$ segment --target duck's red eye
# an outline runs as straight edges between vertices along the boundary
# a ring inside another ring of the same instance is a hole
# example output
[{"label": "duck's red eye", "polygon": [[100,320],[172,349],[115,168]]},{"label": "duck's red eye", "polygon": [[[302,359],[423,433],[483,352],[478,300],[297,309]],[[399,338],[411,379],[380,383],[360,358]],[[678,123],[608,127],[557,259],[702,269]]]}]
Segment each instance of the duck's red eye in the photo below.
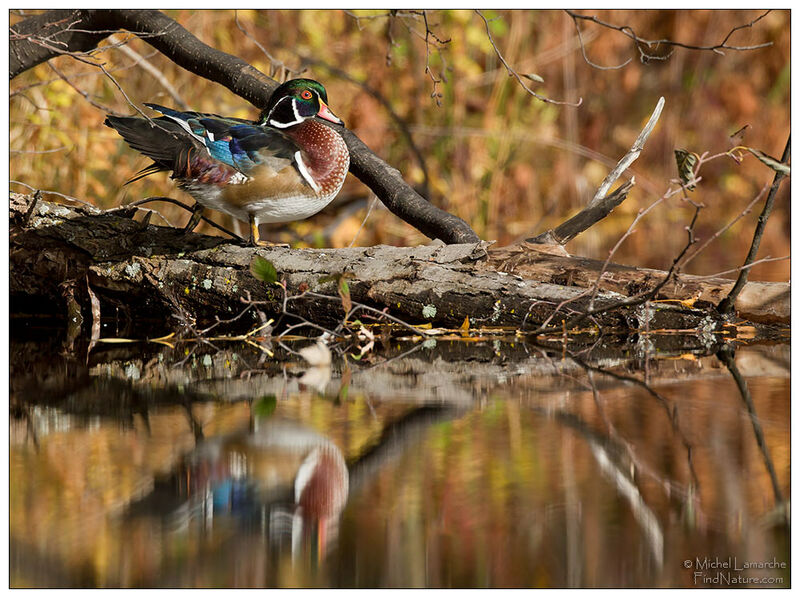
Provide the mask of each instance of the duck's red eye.
[{"label": "duck's red eye", "polygon": [[308,90],[304,90],[301,94],[301,98],[308,100],[312,98],[312,93]]}]

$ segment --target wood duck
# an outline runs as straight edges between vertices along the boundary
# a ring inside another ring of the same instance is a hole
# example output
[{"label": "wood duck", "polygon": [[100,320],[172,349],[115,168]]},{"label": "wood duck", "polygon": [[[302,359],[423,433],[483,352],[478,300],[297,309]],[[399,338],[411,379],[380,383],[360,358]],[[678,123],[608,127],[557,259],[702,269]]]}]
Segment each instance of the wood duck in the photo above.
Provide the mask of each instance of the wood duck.
[{"label": "wood duck", "polygon": [[344,124],[328,109],[326,89],[319,82],[309,79],[294,79],[284,83],[274,91],[257,122],[197,112],[180,112],[154,104],[144,104],[164,115],[154,119],[108,116],[104,123],[118,132],[132,148],[151,158],[155,162],[138,173],[129,183],[156,172],[171,171],[180,188],[189,193],[199,204],[185,230],[190,232],[199,221],[204,208],[213,208],[250,223],[250,245],[270,245],[259,239],[258,224],[293,221],[310,217],[324,208],[340,191],[349,167],[349,152],[341,134],[315,120],[315,115],[336,124]]}]

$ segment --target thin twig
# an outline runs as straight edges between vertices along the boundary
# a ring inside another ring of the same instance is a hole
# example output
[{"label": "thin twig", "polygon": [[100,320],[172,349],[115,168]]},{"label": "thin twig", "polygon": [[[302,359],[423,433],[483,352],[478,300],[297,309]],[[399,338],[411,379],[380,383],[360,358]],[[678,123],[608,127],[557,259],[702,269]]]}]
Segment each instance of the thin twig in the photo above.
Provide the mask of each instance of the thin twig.
[{"label": "thin twig", "polygon": [[747,265],[707,275],[698,276],[694,276],[695,280],[700,280],[717,278],[727,274],[736,273],[740,272],[744,269],[748,269],[760,264],[779,261],[784,261],[790,259],[790,254],[785,256],[772,258],[768,256],[764,258],[754,261]]},{"label": "thin twig", "polygon": [[577,19],[573,17],[573,22],[576,30],[580,48],[585,62],[594,68],[601,70],[617,70],[623,68],[633,60],[632,57],[619,65],[609,66],[602,66],[595,63],[590,60],[587,55],[585,46]]},{"label": "thin twig", "polygon": [[[731,46],[727,43],[732,34],[739,30],[751,27],[772,11],[767,10],[751,22],[732,28],[719,44],[707,46],[700,46],[678,42],[668,39],[649,40],[639,37],[631,27],[627,25],[618,26],[602,21],[594,16],[581,15],[571,10],[565,11],[575,22],[577,28],[577,19],[589,21],[603,27],[618,31],[631,39],[640,55],[641,62],[645,63],[651,60],[666,60],[671,56],[672,50],[665,56],[646,52],[643,48],[658,47],[662,45],[700,51],[710,51],[724,55],[722,50],[749,51],[771,46],[772,41],[750,46]],[[592,63],[587,58],[587,63],[593,66],[597,66]]]},{"label": "thin twig", "polygon": [[717,356],[728,369],[736,384],[751,421],[755,438],[765,464],[772,486],[776,504],[781,504],[784,500],[773,462],[770,456],[761,425],[756,413],[754,402],[746,382],[736,364],[733,350],[726,348],[718,352]]},{"label": "thin twig", "polygon": [[378,201],[377,197],[373,194],[370,200],[367,211],[363,219],[359,228],[356,232],[353,238],[349,244],[347,248],[353,247],[357,239],[364,227],[370,215],[372,210]]},{"label": "thin twig", "polygon": [[580,97],[577,102],[559,101],[551,99],[536,93],[525,83],[515,69],[510,66],[501,53],[494,40],[490,30],[489,22],[480,10],[475,9],[475,13],[483,20],[485,27],[487,36],[497,56],[505,67],[509,75],[514,77],[521,86],[531,95],[543,102],[561,105],[567,105],[576,107],[581,105],[583,100]]},{"label": "thin twig", "polygon": [[[168,203],[178,206],[190,212],[194,212],[193,208],[179,201],[168,197],[158,196],[146,198],[129,203],[125,207],[137,207],[144,204],[156,201]],[[245,240],[235,233],[227,229],[204,216],[201,216],[201,220],[213,227],[230,236],[234,239],[242,242]]]},{"label": "thin twig", "polygon": [[274,77],[280,72],[279,80],[283,81],[286,77],[287,73],[292,76],[297,77],[305,71],[305,68],[293,69],[287,66],[284,62],[277,59],[241,24],[238,18],[238,11],[234,11],[235,24],[244,35],[254,43],[270,62],[270,77]]},{"label": "thin twig", "polygon": [[681,265],[682,269],[711,243],[718,238],[728,230],[745,215],[749,214],[754,205],[760,201],[767,189],[767,185],[765,184],[756,196],[736,217],[710,237],[691,254],[687,257]]},{"label": "thin twig", "polygon": [[128,44],[127,40],[121,40],[112,34],[108,39],[112,41],[121,52],[134,60],[134,66],[138,65],[155,78],[170,95],[182,110],[187,110],[189,107],[177,90],[164,75],[164,74],[143,56],[131,48]]},{"label": "thin twig", "polygon": [[48,61],[47,64],[59,77],[71,87],[88,102],[93,106],[109,114],[119,117],[125,116],[124,114],[116,111],[93,100],[89,93],[75,85],[69,78],[53,65],[52,61]]},{"label": "thin twig", "polygon": [[94,210],[98,210],[98,208],[89,202],[57,192],[48,190],[42,190],[17,180],[9,180],[9,183],[18,184],[23,186],[35,192],[40,192],[43,194],[57,196],[81,204]]}]

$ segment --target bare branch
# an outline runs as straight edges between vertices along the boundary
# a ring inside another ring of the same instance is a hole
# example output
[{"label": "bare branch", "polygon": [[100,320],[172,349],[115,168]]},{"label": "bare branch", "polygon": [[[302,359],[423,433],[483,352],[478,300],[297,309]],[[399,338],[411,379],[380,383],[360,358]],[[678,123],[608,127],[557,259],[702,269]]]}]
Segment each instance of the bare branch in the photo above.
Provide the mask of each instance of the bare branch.
[{"label": "bare branch", "polygon": [[602,66],[595,63],[590,60],[587,55],[585,46],[577,19],[573,17],[573,21],[576,30],[580,48],[585,62],[594,68],[601,70],[617,70],[622,68],[631,62],[633,59],[632,57],[621,64],[612,66]]},{"label": "bare branch", "polygon": [[562,246],[579,234],[609,214],[614,208],[625,200],[629,191],[635,183],[635,178],[616,189],[611,195],[606,195],[611,186],[639,156],[647,139],[657,123],[664,106],[665,100],[661,96],[650,118],[630,149],[618,162],[605,178],[592,199],[582,210],[557,227],[527,240],[534,243],[556,243]]},{"label": "bare branch", "polygon": [[779,261],[784,261],[790,259],[791,256],[787,255],[785,256],[772,258],[768,256],[764,258],[754,261],[747,265],[723,271],[708,275],[697,276],[693,277],[698,280],[713,279],[728,274],[741,272],[741,271],[763,263],[767,263]]},{"label": "bare branch", "polygon": [[[719,44],[703,46],[688,44],[667,39],[650,40],[639,37],[633,29],[627,25],[620,26],[605,22],[594,16],[583,15],[571,10],[564,11],[572,18],[577,29],[577,19],[585,20],[606,28],[618,31],[631,39],[640,55],[641,62],[646,63],[652,60],[666,61],[671,55],[672,51],[665,55],[652,54],[644,50],[654,47],[669,46],[698,51],[712,51],[718,54],[724,54],[723,50],[744,51],[749,51],[771,46],[773,42],[767,42],[760,44],[748,46],[734,46],[728,45],[728,41],[735,32],[742,29],[751,27],[772,11],[767,10],[749,23],[737,26],[730,30]],[[588,65],[602,69],[619,68],[629,63],[630,59],[618,67],[601,67],[591,62],[584,51],[584,57]]]},{"label": "bare branch", "polygon": [[[756,258],[765,227],[773,206],[775,197],[781,182],[787,176],[782,172],[776,172],[766,201],[758,220],[749,251],[745,259],[744,266],[751,264]],[[744,287],[749,275],[749,268],[743,268],[730,292],[720,303],[718,307],[719,313],[728,314],[733,312],[735,300]],[[780,163],[787,164],[790,156],[790,136],[786,143]]]},{"label": "bare branch", "polygon": [[45,190],[41,190],[18,180],[9,180],[10,183],[21,185],[33,191],[43,194],[57,196],[67,200],[81,204],[94,210],[98,210],[94,205],[89,202],[54,191]]},{"label": "bare branch", "polygon": [[647,139],[657,123],[659,119],[665,103],[663,95],[659,100],[650,118],[630,149],[620,160],[612,171],[606,176],[589,204],[589,207],[604,198],[611,186],[622,174],[639,156]]}]

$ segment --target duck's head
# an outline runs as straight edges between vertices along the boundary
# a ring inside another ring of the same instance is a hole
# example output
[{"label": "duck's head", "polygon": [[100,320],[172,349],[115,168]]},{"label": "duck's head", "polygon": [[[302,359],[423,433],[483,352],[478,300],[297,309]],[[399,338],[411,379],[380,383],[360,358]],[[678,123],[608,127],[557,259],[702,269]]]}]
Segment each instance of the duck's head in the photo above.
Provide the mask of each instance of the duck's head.
[{"label": "duck's head", "polygon": [[305,120],[317,116],[336,124],[344,124],[341,120],[331,112],[327,105],[327,93],[323,85],[315,80],[301,78],[287,81],[278,87],[271,96],[259,119],[259,124],[280,128],[287,128],[299,124]]}]

